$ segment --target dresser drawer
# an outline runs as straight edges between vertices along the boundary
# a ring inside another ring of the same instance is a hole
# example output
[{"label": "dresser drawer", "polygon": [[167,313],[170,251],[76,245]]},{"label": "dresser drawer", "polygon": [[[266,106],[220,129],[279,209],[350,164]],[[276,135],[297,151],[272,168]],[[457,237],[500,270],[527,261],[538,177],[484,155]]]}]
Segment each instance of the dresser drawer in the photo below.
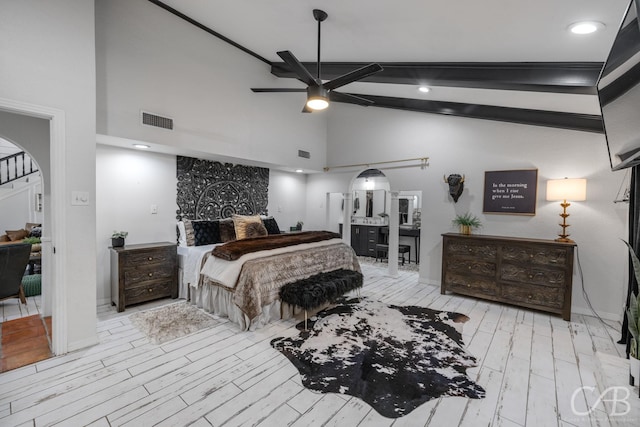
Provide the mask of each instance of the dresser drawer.
[{"label": "dresser drawer", "polygon": [[545,246],[535,247],[511,246],[502,246],[502,259],[506,261],[529,263],[534,265],[557,266],[564,267],[567,263],[567,250],[563,248],[543,247]]},{"label": "dresser drawer", "polygon": [[500,274],[500,280],[530,284],[534,284],[552,287],[562,287],[565,283],[565,271],[558,269],[542,269],[513,264],[508,264],[506,263],[501,265]]},{"label": "dresser drawer", "polygon": [[496,272],[496,264],[492,262],[488,262],[471,259],[450,259],[447,264],[447,272],[466,274],[471,274],[485,276],[495,278]]},{"label": "dresser drawer", "polygon": [[502,297],[508,301],[518,302],[546,307],[559,309],[563,308],[564,302],[564,289],[541,286],[529,285],[512,285],[504,284],[501,286],[502,292]]},{"label": "dresser drawer", "polygon": [[155,265],[146,265],[135,267],[135,265],[124,270],[124,285],[125,289],[136,285],[140,282],[162,279],[167,279],[173,277],[174,273],[172,265],[160,264]]},{"label": "dresser drawer", "polygon": [[464,294],[470,293],[473,294],[478,294],[496,296],[499,294],[498,287],[494,281],[481,276],[465,275],[461,275],[447,272],[444,279],[446,284],[447,290]]},{"label": "dresser drawer", "polygon": [[176,257],[174,248],[174,253],[166,250],[160,250],[138,251],[126,254],[124,261],[124,268],[134,268],[140,265],[147,264],[165,264],[173,262]]},{"label": "dresser drawer", "polygon": [[495,260],[497,255],[497,245],[492,245],[480,244],[463,241],[458,241],[454,240],[447,243],[445,250],[445,254],[450,257],[472,257],[477,259],[490,260]]},{"label": "dresser drawer", "polygon": [[167,297],[172,295],[172,283],[170,282],[159,283],[155,282],[148,282],[145,287],[145,283],[140,283],[141,286],[132,287],[124,290],[125,301],[127,305],[150,300],[158,298]]}]

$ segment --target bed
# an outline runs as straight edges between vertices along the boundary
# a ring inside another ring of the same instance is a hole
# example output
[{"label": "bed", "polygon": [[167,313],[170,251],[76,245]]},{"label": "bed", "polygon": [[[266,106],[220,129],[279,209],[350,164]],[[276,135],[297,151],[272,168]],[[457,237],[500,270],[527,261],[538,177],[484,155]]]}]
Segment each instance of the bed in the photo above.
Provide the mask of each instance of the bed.
[{"label": "bed", "polygon": [[[290,244],[281,248],[279,242],[291,238],[279,236],[262,236],[237,242],[217,243],[206,245],[180,247],[179,252],[181,259],[182,279],[180,289],[180,296],[208,312],[228,318],[243,330],[252,330],[260,328],[272,321],[293,316],[293,308],[280,303],[278,296],[279,290],[283,285],[319,273],[342,268],[352,270],[361,271],[355,252],[334,233],[324,232],[316,233],[326,233],[322,240]],[[237,259],[224,259],[215,255],[224,254],[226,249],[234,245],[241,245],[252,240],[260,240],[260,244],[268,248],[264,250],[254,250],[248,253],[240,253]],[[304,240],[305,233],[296,233],[298,240]]]}]

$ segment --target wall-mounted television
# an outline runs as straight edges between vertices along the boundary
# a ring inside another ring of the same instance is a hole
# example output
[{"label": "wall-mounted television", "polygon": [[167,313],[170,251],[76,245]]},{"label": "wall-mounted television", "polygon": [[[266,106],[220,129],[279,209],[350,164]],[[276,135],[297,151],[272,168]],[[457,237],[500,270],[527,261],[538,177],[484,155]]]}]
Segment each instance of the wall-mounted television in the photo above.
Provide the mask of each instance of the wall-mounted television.
[{"label": "wall-mounted television", "polygon": [[640,164],[640,29],[638,21],[638,0],[631,0],[598,82],[598,92],[609,157],[612,170],[619,170]]}]

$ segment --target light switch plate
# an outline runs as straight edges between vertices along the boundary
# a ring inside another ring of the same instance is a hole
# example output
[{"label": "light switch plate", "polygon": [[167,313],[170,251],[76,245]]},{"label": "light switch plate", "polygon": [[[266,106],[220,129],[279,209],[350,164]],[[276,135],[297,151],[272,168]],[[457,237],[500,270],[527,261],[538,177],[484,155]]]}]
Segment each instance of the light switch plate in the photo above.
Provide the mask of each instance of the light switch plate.
[{"label": "light switch plate", "polygon": [[88,206],[89,204],[89,192],[85,191],[72,191],[71,205],[80,206]]}]

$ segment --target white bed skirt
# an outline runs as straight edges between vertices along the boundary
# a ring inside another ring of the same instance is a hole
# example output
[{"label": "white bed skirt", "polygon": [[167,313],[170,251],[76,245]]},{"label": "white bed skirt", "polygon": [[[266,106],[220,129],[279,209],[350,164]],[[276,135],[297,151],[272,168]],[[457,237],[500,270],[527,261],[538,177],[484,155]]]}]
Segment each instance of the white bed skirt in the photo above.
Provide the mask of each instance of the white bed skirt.
[{"label": "white bed skirt", "polygon": [[[271,322],[276,321],[281,319],[281,304],[279,300],[273,302],[262,307],[262,313],[252,321],[245,315],[233,301],[233,293],[221,287],[205,284],[197,288],[192,286],[189,287],[189,301],[198,307],[208,312],[221,317],[227,317],[232,322],[238,325],[243,330],[254,330],[259,329]],[[293,307],[287,304],[283,305],[282,319],[288,319],[294,317]]]}]

